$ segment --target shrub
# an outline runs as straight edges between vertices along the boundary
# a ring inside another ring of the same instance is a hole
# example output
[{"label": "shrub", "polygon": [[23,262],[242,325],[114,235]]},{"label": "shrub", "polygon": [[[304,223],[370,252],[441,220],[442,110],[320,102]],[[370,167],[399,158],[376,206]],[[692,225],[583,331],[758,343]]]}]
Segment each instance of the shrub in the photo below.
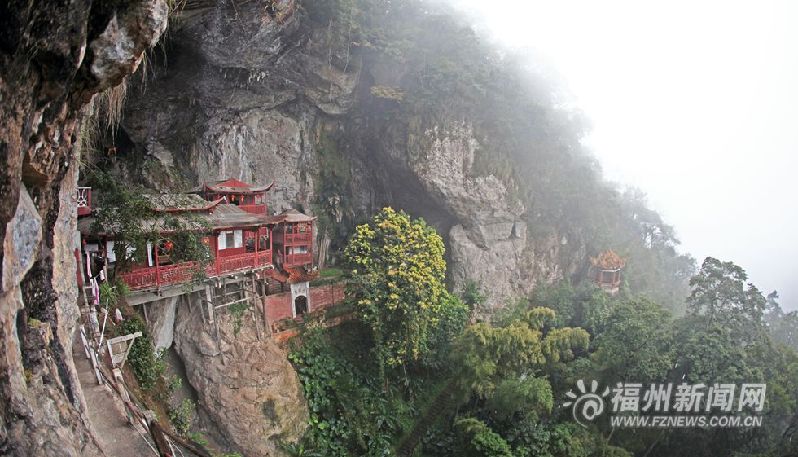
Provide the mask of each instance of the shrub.
[{"label": "shrub", "polygon": [[191,399],[184,399],[177,408],[170,409],[169,414],[170,420],[176,431],[183,435],[186,435],[195,417],[196,411],[196,405]]},{"label": "shrub", "polygon": [[133,344],[128,355],[128,362],[141,388],[145,390],[152,389],[165,370],[165,365],[163,359],[163,354],[156,354],[154,345],[144,322],[140,317],[134,315],[124,320],[120,327],[120,334],[129,334],[137,332],[142,332],[142,336],[136,339]]}]

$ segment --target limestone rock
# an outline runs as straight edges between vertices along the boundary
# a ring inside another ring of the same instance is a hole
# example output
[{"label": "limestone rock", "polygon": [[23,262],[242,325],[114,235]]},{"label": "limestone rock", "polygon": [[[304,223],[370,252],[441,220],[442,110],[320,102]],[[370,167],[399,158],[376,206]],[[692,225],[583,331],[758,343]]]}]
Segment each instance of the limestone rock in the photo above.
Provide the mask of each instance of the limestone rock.
[{"label": "limestone rock", "polygon": [[9,290],[18,285],[26,273],[32,266],[38,254],[42,235],[42,220],[26,189],[22,187],[20,191],[19,201],[13,219],[7,223],[6,236],[3,245],[2,274],[2,290]]},{"label": "limestone rock", "polygon": [[216,316],[219,324],[219,341],[215,341],[213,324],[204,323],[195,302],[190,306],[183,303],[178,306],[175,333],[175,347],[185,366],[187,379],[198,395],[198,404],[220,430],[224,439],[248,455],[267,456],[282,455],[278,447],[279,442],[297,441],[307,425],[307,409],[297,375],[287,359],[287,352],[264,334],[264,327],[256,328],[253,318],[261,319],[259,312],[248,311],[243,315],[240,330],[235,332],[233,317],[221,310]]},{"label": "limestone rock", "polygon": [[82,109],[97,93],[120,82],[122,78],[135,70],[145,50],[158,40],[166,25],[166,3],[162,0],[139,0],[122,9],[72,2],[10,0],[0,5],[0,27],[4,36],[0,56],[0,146],[4,162],[0,170],[0,236],[3,240],[2,287],[0,294],[0,454],[11,456],[94,456],[103,454],[85,414],[85,404],[70,350],[78,316],[73,234],[77,230],[74,198],[77,179],[77,160],[73,150]]},{"label": "limestone rock", "polygon": [[150,331],[156,351],[165,350],[172,346],[174,337],[174,329],[177,307],[180,296],[175,296],[161,299],[146,305],[148,308],[148,327]]}]

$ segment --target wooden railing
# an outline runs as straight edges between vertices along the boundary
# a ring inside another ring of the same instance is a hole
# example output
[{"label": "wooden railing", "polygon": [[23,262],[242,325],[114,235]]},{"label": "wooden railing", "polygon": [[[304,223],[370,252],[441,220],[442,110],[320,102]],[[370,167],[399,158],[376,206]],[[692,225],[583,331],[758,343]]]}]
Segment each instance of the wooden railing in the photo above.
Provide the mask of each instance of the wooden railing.
[{"label": "wooden railing", "polygon": [[145,268],[138,270],[120,274],[121,279],[126,283],[131,290],[140,289],[157,285],[157,273],[155,268]]},{"label": "wooden railing", "polygon": [[167,266],[160,266],[157,270],[159,277],[159,285],[168,285],[181,283],[190,281],[198,275],[198,271],[199,265],[195,262],[186,262]]},{"label": "wooden railing", "polygon": [[272,252],[270,251],[266,251],[264,252],[258,252],[257,255],[256,265],[259,266],[264,266],[272,264]]},{"label": "wooden railing", "polygon": [[311,232],[305,232],[303,233],[288,233],[284,234],[284,242],[286,245],[293,244],[297,244],[308,243],[312,242],[312,236]]},{"label": "wooden railing", "polygon": [[218,271],[219,274],[243,269],[254,268],[267,265],[271,263],[271,251],[264,251],[266,252],[249,253],[226,257],[220,257],[217,259]]},{"label": "wooden railing", "polygon": [[[197,275],[198,262],[184,262],[178,264],[154,267],[147,267],[120,274],[121,279],[126,283],[131,290],[135,290],[191,282]],[[214,277],[229,272],[255,268],[270,265],[272,261],[271,251],[254,252],[225,257],[218,257],[215,262],[205,266],[205,274],[209,277]]]},{"label": "wooden railing", "polygon": [[308,252],[309,253],[294,254],[290,254],[286,255],[282,266],[287,267],[300,266],[312,263],[312,253]]}]

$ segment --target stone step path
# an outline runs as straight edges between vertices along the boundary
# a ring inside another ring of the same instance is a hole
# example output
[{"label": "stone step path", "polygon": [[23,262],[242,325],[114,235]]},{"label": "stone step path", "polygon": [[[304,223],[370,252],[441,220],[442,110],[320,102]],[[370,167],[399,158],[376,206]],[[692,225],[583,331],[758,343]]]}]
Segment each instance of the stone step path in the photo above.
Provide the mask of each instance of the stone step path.
[{"label": "stone step path", "polygon": [[107,386],[98,384],[90,361],[86,358],[79,336],[73,343],[73,356],[79,379],[87,405],[87,412],[103,450],[108,457],[145,457],[158,455],[138,430],[128,423],[124,407]]}]

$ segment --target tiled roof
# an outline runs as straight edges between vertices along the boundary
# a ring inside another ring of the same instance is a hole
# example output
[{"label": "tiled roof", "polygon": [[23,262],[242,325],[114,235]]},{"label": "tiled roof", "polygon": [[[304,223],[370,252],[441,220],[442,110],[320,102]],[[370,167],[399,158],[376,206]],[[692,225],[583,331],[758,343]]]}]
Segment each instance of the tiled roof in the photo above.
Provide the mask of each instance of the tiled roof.
[{"label": "tiled roof", "polygon": [[192,194],[185,194],[177,193],[175,194],[145,194],[141,196],[150,203],[155,211],[160,212],[203,211],[209,211],[223,200],[207,201],[198,195]]},{"label": "tiled roof", "polygon": [[[190,217],[181,217],[178,213],[173,216],[165,215],[161,215],[151,218],[139,221],[141,229],[146,232],[152,231],[160,233],[167,233],[186,230],[191,231],[203,231],[212,226],[210,219],[210,215],[206,213],[195,213]],[[105,232],[95,232],[94,228],[95,217],[86,217],[78,220],[78,229],[82,235],[105,235]],[[177,227],[172,221],[178,221]],[[111,231],[117,231],[113,227]]]},{"label": "tiled roof", "polygon": [[596,257],[590,258],[592,265],[603,270],[617,270],[623,268],[625,265],[625,261],[619,256],[611,250],[608,250],[603,252]]},{"label": "tiled roof", "polygon": [[[176,230],[171,221],[178,219],[180,230],[205,231],[209,229],[218,230],[253,227],[267,225],[267,216],[249,213],[232,204],[220,204],[216,202],[212,213],[193,213],[188,217],[181,217],[180,213],[173,213],[173,215],[161,215],[140,221],[142,229],[149,231],[156,231],[160,233],[168,233]],[[78,220],[78,228],[82,234],[87,235],[92,234],[95,217],[88,217]]]},{"label": "tiled roof", "polygon": [[268,191],[273,187],[274,182],[267,185],[254,185],[246,183],[236,179],[230,178],[231,179],[222,180],[211,183],[206,182],[193,189],[192,192],[197,193],[207,190],[212,192],[227,193],[248,194]]},{"label": "tiled roof", "polygon": [[302,213],[295,209],[289,209],[277,215],[273,216],[268,216],[269,223],[277,224],[283,222],[293,223],[300,222],[308,222],[312,221],[316,219],[315,217],[311,217]]},{"label": "tiled roof", "polygon": [[236,227],[248,227],[268,224],[268,216],[249,213],[243,210],[237,206],[232,204],[218,204],[210,216],[211,225],[216,229],[220,229]]},{"label": "tiled roof", "polygon": [[317,278],[319,274],[318,270],[308,271],[302,267],[290,267],[285,269],[288,274],[288,282],[293,284],[294,283],[306,282],[311,281]]}]

